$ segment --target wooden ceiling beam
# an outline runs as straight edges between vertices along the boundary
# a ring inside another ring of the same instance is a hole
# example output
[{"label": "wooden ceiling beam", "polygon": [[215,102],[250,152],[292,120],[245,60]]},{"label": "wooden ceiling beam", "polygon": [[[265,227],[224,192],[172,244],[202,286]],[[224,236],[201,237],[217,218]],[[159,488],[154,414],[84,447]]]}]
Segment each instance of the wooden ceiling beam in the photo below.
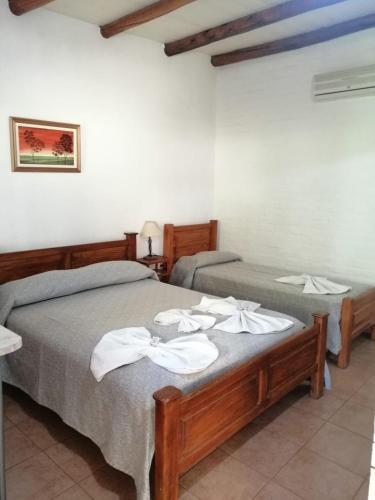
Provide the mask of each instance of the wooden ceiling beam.
[{"label": "wooden ceiling beam", "polygon": [[271,7],[237,19],[215,27],[166,44],[164,49],[166,54],[170,56],[178,54],[198,48],[224,39],[260,28],[295,16],[314,10],[339,3],[348,0],[290,0]]},{"label": "wooden ceiling beam", "polygon": [[51,2],[53,0],[9,0],[9,7],[12,13],[18,16],[26,13],[30,11],[43,6]]},{"label": "wooden ceiling beam", "polygon": [[197,0],[160,0],[141,9],[120,18],[108,24],[101,26],[100,30],[103,37],[109,38],[124,31],[167,14]]},{"label": "wooden ceiling beam", "polygon": [[375,27],[375,13],[369,15],[347,21],[305,33],[273,41],[266,43],[212,56],[211,59],[212,66],[221,66],[262,57],[287,51],[295,50],[301,48],[324,42],[360,31]]}]

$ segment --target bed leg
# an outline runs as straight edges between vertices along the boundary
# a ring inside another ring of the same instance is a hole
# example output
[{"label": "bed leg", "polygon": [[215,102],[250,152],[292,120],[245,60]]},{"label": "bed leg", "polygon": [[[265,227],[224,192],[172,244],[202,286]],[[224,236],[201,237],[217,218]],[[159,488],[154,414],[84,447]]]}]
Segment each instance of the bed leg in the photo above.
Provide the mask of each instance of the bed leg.
[{"label": "bed leg", "polygon": [[343,369],[347,368],[350,362],[351,352],[351,342],[346,342],[348,343],[343,344],[342,348],[337,358],[337,366],[342,369]]},{"label": "bed leg", "polygon": [[342,347],[337,359],[337,363],[338,367],[344,369],[349,365],[351,352],[352,336],[353,327],[354,307],[353,299],[349,297],[343,298],[342,304],[341,319],[340,323],[341,331],[341,339]]},{"label": "bed leg", "polygon": [[177,500],[179,492],[179,476],[178,463],[179,441],[179,419],[181,391],[174,387],[170,386],[157,391],[153,396],[155,400],[155,491],[154,500]]},{"label": "bed leg", "polygon": [[316,399],[320,398],[323,394],[324,390],[324,372],[326,356],[327,325],[328,318],[328,314],[314,314],[314,324],[318,326],[319,332],[317,342],[317,354],[316,367],[315,372],[311,378],[310,396]]}]

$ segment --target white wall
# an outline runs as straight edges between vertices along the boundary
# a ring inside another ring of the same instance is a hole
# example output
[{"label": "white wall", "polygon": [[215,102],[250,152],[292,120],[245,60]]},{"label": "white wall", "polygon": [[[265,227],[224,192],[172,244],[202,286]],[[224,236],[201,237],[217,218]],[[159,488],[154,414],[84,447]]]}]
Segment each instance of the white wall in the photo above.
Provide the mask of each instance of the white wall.
[{"label": "white wall", "polygon": [[293,270],[345,276],[375,283],[375,97],[360,98],[315,104],[311,98],[311,82],[314,74],[374,63],[375,45],[375,30],[370,30],[309,48],[225,67],[217,72],[217,122],[215,188],[215,216],[221,221],[220,232],[221,248],[236,250],[250,261],[285,267]]},{"label": "white wall", "polygon": [[[162,45],[134,36],[124,35],[108,40],[102,38],[97,27],[41,9],[21,17],[12,16],[5,1],[0,4],[0,251],[121,238],[124,230],[139,231],[145,219],[154,219],[160,222],[200,222],[212,216],[214,144],[214,72],[206,55],[192,54],[177,58],[166,58]],[[11,172],[8,116],[17,116],[81,124],[82,142],[82,174]],[[141,242],[140,255],[145,252],[145,244]]]}]

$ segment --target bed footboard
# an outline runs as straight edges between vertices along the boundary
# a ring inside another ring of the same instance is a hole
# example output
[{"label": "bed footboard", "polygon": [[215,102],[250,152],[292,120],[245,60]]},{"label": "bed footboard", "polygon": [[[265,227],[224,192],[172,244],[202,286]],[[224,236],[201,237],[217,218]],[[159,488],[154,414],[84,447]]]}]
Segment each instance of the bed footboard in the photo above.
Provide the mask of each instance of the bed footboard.
[{"label": "bed footboard", "polygon": [[343,299],[342,303],[341,318],[341,331],[342,347],[338,359],[338,366],[341,368],[346,368],[350,362],[351,346],[353,339],[363,332],[367,330],[371,332],[371,338],[375,341],[375,287],[353,298],[349,297]]},{"label": "bed footboard", "polygon": [[314,325],[250,360],[200,388],[185,395],[175,387],[166,387],[153,394],[156,403],[155,442],[155,500],[178,500],[179,477],[261,413],[306,379],[310,378],[311,384],[310,395],[315,398],[321,397],[323,393],[324,370],[327,326],[327,315],[318,315],[314,316]]}]

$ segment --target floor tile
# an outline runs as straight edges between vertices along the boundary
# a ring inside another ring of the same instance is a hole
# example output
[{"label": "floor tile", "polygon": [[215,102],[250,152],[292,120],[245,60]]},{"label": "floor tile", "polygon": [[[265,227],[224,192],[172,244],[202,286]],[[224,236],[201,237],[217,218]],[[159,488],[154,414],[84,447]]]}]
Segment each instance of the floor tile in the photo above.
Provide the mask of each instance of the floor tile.
[{"label": "floor tile", "polygon": [[252,423],[259,426],[264,426],[268,424],[274,420],[286,410],[292,407],[295,402],[306,394],[305,390],[297,390],[299,391],[294,391],[269,408],[253,420]]},{"label": "floor tile", "polygon": [[269,432],[265,429],[256,431],[255,426],[248,426],[235,435],[222,446],[224,450],[236,459],[257,471],[270,478],[274,476],[300,448],[300,445],[296,444],[276,433]]},{"label": "floor tile", "polygon": [[201,500],[248,500],[254,497],[266,483],[266,478],[262,475],[238,461],[229,456],[220,450],[216,451],[196,466],[181,478],[181,482],[184,488]]},{"label": "floor tile", "polygon": [[57,496],[54,500],[92,500],[92,499],[80,486],[76,485]]},{"label": "floor tile", "polygon": [[40,449],[29,439],[15,427],[10,428],[5,430],[5,463],[7,469],[27,459],[40,453]]},{"label": "floor tile", "polygon": [[279,473],[276,477],[276,482],[287,489],[307,500],[352,500],[362,483],[363,478],[342,468],[334,463],[306,449],[302,449]]},{"label": "floor tile", "polygon": [[375,410],[375,377],[371,377],[364,385],[362,385],[360,389],[352,396],[351,401],[358,404],[369,408]]},{"label": "floor tile", "polygon": [[302,412],[293,408],[289,408],[289,409],[280,414],[278,417],[268,424],[265,428],[269,431],[278,433],[297,444],[303,445],[310,439],[325,422],[324,420],[304,412]]},{"label": "floor tile", "polygon": [[[374,360],[370,362],[359,355],[353,354],[351,357],[350,365],[351,363],[351,365],[359,367],[367,373],[368,377],[375,376],[375,360]],[[375,357],[375,354],[371,356]]]},{"label": "floor tile", "polygon": [[17,426],[20,430],[32,440],[40,449],[44,450],[52,446],[57,443],[66,441],[66,440],[74,438],[78,435],[73,429],[68,426],[56,415],[52,413],[45,415],[41,418],[37,418],[32,416],[28,416],[21,422]]},{"label": "floor tile", "polygon": [[351,364],[355,359],[357,363],[354,363],[359,366],[359,363],[361,363],[368,368],[371,368],[371,366],[374,366],[374,360],[375,354],[373,351],[369,352],[361,351],[363,352],[352,352],[351,357]]},{"label": "floor tile", "polygon": [[17,425],[26,419],[31,415],[35,415],[36,413],[40,413],[41,407],[35,403],[29,398],[23,397],[14,398],[5,394],[4,397],[4,414],[8,420]]},{"label": "floor tile", "polygon": [[371,462],[372,441],[352,432],[330,423],[326,423],[305,447],[316,452],[343,467],[366,478],[370,472]]},{"label": "floor tile", "polygon": [[8,500],[49,500],[53,498],[74,485],[73,481],[51,460],[43,453],[30,458],[15,466],[8,470],[6,476],[7,484]]},{"label": "floor tile", "polygon": [[329,366],[332,382],[332,388],[331,393],[339,398],[348,399],[368,380],[368,373],[365,368],[360,366],[350,365],[345,369],[340,369],[334,364],[330,363]]},{"label": "floor tile", "polygon": [[372,365],[375,366],[375,342],[371,340],[369,334],[362,334],[352,342],[351,363],[354,358],[362,361],[368,367]]},{"label": "floor tile", "polygon": [[344,403],[346,401],[332,394],[331,395],[331,391],[325,391],[323,397],[316,399],[312,398],[308,395],[306,395],[295,403],[293,407],[299,410],[313,415],[322,418],[320,419],[328,420]]},{"label": "floor tile", "polygon": [[59,443],[46,450],[46,454],[58,465],[76,482],[80,481],[91,474],[97,469],[105,464],[105,460],[98,447],[91,441],[83,436],[81,436],[63,443]]},{"label": "floor tile", "polygon": [[5,430],[10,428],[14,426],[15,424],[10,420],[6,417],[4,415],[3,420],[3,425]]},{"label": "floor tile", "polygon": [[282,487],[274,482],[270,482],[265,486],[255,498],[254,500],[302,500],[300,497]]},{"label": "floor tile", "polygon": [[189,492],[181,486],[180,485],[179,492],[179,500],[197,500],[197,498],[195,497]]},{"label": "floor tile", "polygon": [[357,433],[367,438],[372,439],[374,434],[374,420],[375,414],[374,410],[361,406],[350,401],[347,401],[330,420],[332,423]]},{"label": "floor tile", "polygon": [[97,470],[90,476],[80,482],[80,486],[95,500],[136,500],[136,491],[133,479],[108,465],[105,466]]},{"label": "floor tile", "polygon": [[369,362],[375,362],[375,341],[370,341],[372,340],[364,335],[355,340],[352,344],[352,354],[364,356]]}]

